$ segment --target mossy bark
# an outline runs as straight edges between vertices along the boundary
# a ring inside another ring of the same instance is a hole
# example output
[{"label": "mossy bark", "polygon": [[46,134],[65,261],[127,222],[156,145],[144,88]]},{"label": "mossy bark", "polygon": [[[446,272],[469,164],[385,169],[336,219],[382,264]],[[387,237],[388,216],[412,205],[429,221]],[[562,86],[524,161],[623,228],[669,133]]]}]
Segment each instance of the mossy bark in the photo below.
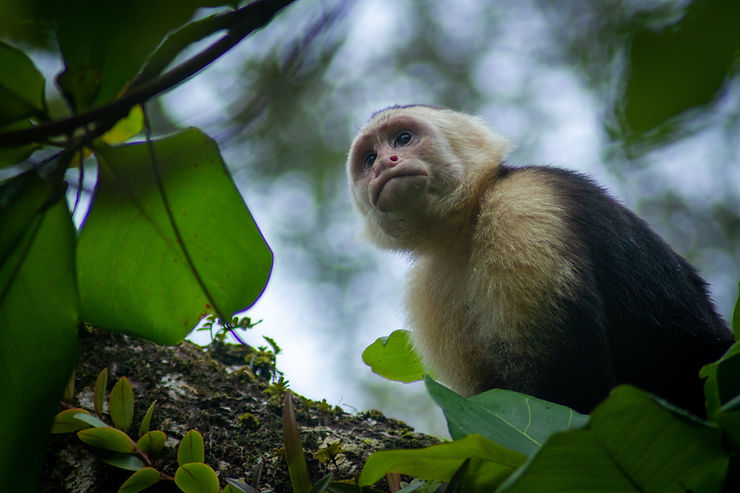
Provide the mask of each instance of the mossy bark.
[{"label": "mossy bark", "polygon": [[[81,330],[80,335],[80,360],[76,373],[75,398],[71,405],[93,411],[93,387],[98,373],[105,367],[109,368],[108,391],[119,377],[126,376],[133,386],[135,398],[134,423],[128,433],[136,441],[139,423],[151,402],[157,401],[150,429],[164,431],[168,438],[162,454],[154,461],[155,468],[173,477],[177,467],[176,452],[179,439],[190,429],[198,430],[204,437],[206,463],[216,470],[223,488],[226,478],[242,478],[245,482],[255,484],[262,491],[291,492],[288,469],[282,454],[282,395],[279,386],[271,385],[264,369],[254,367],[254,350],[247,346],[214,344],[204,349],[187,341],[175,346],[165,346],[111,332],[96,330]],[[373,451],[391,448],[418,448],[436,443],[437,439],[416,433],[402,422],[387,418],[375,410],[351,416],[337,407],[295,396],[296,413],[312,482],[333,471],[335,480],[352,479],[359,473],[365,460]],[[41,492],[115,492],[131,473],[103,463],[106,452],[85,445],[73,434],[51,435],[45,454]],[[179,491],[172,481],[161,481],[147,492]],[[330,458],[335,447],[326,449],[339,441],[341,453]],[[110,424],[109,416],[102,416]]]}]

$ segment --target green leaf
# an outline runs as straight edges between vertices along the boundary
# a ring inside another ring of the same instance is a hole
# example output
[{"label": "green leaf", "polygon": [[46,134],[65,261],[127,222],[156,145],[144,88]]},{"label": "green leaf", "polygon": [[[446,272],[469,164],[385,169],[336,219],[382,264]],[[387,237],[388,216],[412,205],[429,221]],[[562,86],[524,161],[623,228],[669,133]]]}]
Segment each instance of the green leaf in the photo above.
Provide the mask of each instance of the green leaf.
[{"label": "green leaf", "polygon": [[110,457],[102,458],[103,462],[123,470],[136,471],[141,470],[144,466],[143,461],[136,455],[125,453],[118,453]]},{"label": "green leaf", "polygon": [[333,473],[329,473],[324,476],[318,481],[314,484],[309,493],[323,493],[327,488],[333,477]]},{"label": "green leaf", "polygon": [[58,403],[76,362],[78,311],[74,262],[75,232],[60,183],[41,178],[32,173],[25,173],[0,185],[0,296],[0,427],[0,474],[5,491],[34,491],[38,489],[44,447],[52,421],[58,409]]},{"label": "green leaf", "polygon": [[78,413],[74,415],[74,418],[78,420],[86,423],[93,427],[109,427],[109,425],[97,417],[90,414],[85,410],[81,410],[83,411]]},{"label": "green leaf", "polygon": [[737,20],[740,16],[740,2],[716,2],[690,2],[685,16],[678,22],[669,24],[659,31],[649,24],[633,35],[630,43],[629,70],[625,70],[624,117],[631,130],[640,133],[652,131],[670,119],[689,109],[707,104],[717,97],[723,85],[730,78],[740,44],[740,31],[737,27]]},{"label": "green leaf", "polygon": [[74,401],[75,397],[75,370],[73,370],[65,386],[62,396],[62,401],[66,403],[70,403]]},{"label": "green leaf", "polygon": [[[181,340],[203,316],[218,309],[229,315],[250,306],[260,295],[268,279],[273,257],[225,168],[214,142],[195,128],[154,142],[157,165],[167,199],[166,205],[160,192],[146,143],[99,148],[100,170],[98,187],[90,213],[79,237],[77,262],[82,315],[84,320],[107,329],[135,333],[169,345]],[[213,307],[200,282],[205,286],[218,306]],[[168,210],[172,213],[179,235],[173,229]]]},{"label": "green leaf", "polygon": [[470,435],[462,439],[421,449],[407,450],[386,450],[373,453],[366,462],[358,481],[360,487],[372,485],[389,473],[399,473],[427,480],[449,481],[467,459],[471,459],[461,481],[467,487],[462,491],[491,491],[526,460],[525,456],[494,443],[479,435]]},{"label": "green leaf", "polygon": [[[156,2],[137,0],[123,3],[111,0],[76,0],[72,9],[66,2],[50,2],[46,0],[27,0],[30,9],[35,9],[46,20],[58,26],[58,43],[64,58],[66,70],[75,75],[66,80],[65,91],[84,98],[73,105],[79,110],[113,100],[128,81],[134,77],[148,56],[164,38],[167,33],[188,21],[193,15],[196,8],[219,5],[227,3],[222,1],[194,0],[160,0]],[[84,75],[84,70],[99,72],[94,84],[84,76],[80,81],[76,76]],[[131,26],[135,26],[135,36],[131,31]]]},{"label": "green leaf", "polygon": [[121,486],[118,491],[118,493],[137,493],[144,490],[157,483],[160,479],[160,473],[155,469],[148,466],[137,471],[128,478]]},{"label": "green leaf", "polygon": [[0,89],[0,127],[25,118],[43,114],[45,109],[44,100],[44,78],[27,55],[20,50],[0,41]]},{"label": "green leaf", "polygon": [[140,437],[137,443],[138,447],[150,456],[155,456],[159,454],[163,448],[166,440],[166,435],[163,431],[155,430],[147,433]]},{"label": "green leaf", "polygon": [[526,455],[531,455],[555,432],[581,427],[588,423],[588,416],[580,414],[567,407],[513,391],[494,389],[466,399],[426,376],[425,383],[427,390],[436,403],[443,408],[451,435],[455,440],[471,434],[480,434],[501,445]]},{"label": "green leaf", "polygon": [[195,462],[204,462],[204,447],[202,435],[197,430],[190,430],[179,443],[177,455],[179,465],[182,465]]},{"label": "green leaf", "polygon": [[144,116],[142,106],[136,105],[131,110],[128,115],[117,122],[113,128],[100,137],[104,143],[112,144],[124,142],[130,139],[142,131],[144,124]]},{"label": "green leaf", "polygon": [[182,464],[177,470],[175,476],[175,483],[184,493],[219,493],[219,488],[218,477],[211,467],[203,463],[194,462],[192,463]]},{"label": "green leaf", "polygon": [[740,394],[740,342],[735,342],[718,361],[705,365],[700,372],[700,377],[706,379],[704,386],[708,416],[712,417],[715,412],[722,406],[733,399]]},{"label": "green leaf", "polygon": [[311,489],[311,482],[309,477],[303,448],[293,406],[292,397],[292,392],[288,389],[285,393],[282,417],[283,442],[293,493],[308,493]]},{"label": "green leaf", "polygon": [[738,396],[720,409],[713,417],[721,429],[725,432],[732,442],[735,450],[740,450],[740,409],[737,408],[740,403],[740,396]]},{"label": "green leaf", "polygon": [[51,433],[57,434],[60,433],[65,433],[77,431],[91,426],[90,424],[78,419],[76,415],[80,413],[88,413],[86,410],[78,408],[74,408],[70,409],[67,409],[60,412],[55,416],[52,424]]},{"label": "green leaf", "polygon": [[134,408],[134,399],[133,390],[127,378],[123,375],[112,388],[109,398],[109,413],[114,425],[119,429],[124,431],[128,429],[132,423]]},{"label": "green leaf", "polygon": [[372,368],[373,372],[388,379],[407,383],[420,380],[424,377],[424,369],[418,355],[414,352],[409,339],[409,331],[403,330],[396,330],[387,337],[378,338],[375,342],[366,348],[362,355],[363,362]]},{"label": "green leaf", "polygon": [[554,435],[526,465],[502,485],[501,491],[562,491],[591,493],[621,491],[682,491],[705,492],[721,491],[729,460],[723,448],[720,431],[671,408],[666,407],[644,392],[628,386],[620,386],[613,390],[609,398],[595,409],[587,429],[570,431]]},{"label": "green leaf", "polygon": [[157,402],[156,399],[149,407],[146,412],[143,418],[139,428],[139,438],[149,432],[150,424],[154,409]]},{"label": "green leaf", "polygon": [[260,493],[258,490],[240,480],[235,479],[231,478],[227,478],[226,481],[229,484],[223,489],[223,493]]},{"label": "green leaf", "polygon": [[94,387],[94,407],[95,411],[98,416],[102,416],[103,414],[104,405],[107,387],[108,373],[108,369],[106,366],[99,374],[96,380]]},{"label": "green leaf", "polygon": [[117,429],[110,427],[100,427],[96,428],[90,428],[78,431],[77,436],[85,443],[92,446],[116,452],[127,453],[132,453],[135,449],[133,441],[123,432]]}]

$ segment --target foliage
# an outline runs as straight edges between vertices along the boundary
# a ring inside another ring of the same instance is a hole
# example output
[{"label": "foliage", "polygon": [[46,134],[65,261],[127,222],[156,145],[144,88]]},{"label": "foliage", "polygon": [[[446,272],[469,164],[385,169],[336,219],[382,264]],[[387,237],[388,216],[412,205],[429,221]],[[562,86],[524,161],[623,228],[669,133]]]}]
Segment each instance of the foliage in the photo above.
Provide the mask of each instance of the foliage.
[{"label": "foliage", "polygon": [[[566,407],[514,392],[496,389],[465,399],[426,376],[425,381],[428,392],[443,409],[453,441],[424,449],[375,452],[368,460],[359,479],[359,486],[371,485],[388,473],[408,474],[427,481],[459,481],[467,491],[567,491],[571,492],[628,491],[682,491],[709,492],[727,490],[740,482],[738,470],[730,465],[740,450],[740,345],[738,341],[719,361],[702,368],[701,376],[707,378],[705,388],[709,421],[701,420],[641,390],[628,386],[619,386],[587,417]],[[398,343],[374,354],[386,361],[402,362],[409,346]],[[383,368],[393,380],[403,370],[389,366]],[[378,366],[370,360],[365,362],[377,371]],[[735,319],[733,329],[736,334],[739,328]],[[740,295],[735,309],[740,311]],[[384,354],[396,350],[399,355]]]},{"label": "foliage", "polygon": [[[203,316],[213,312],[223,320],[253,304],[266,285],[273,256],[227,171],[216,144],[198,129],[187,129],[164,138],[152,139],[145,103],[201,70],[259,27],[266,25],[291,0],[259,0],[241,8],[223,9],[209,17],[186,24],[198,8],[229,4],[220,0],[145,2],[60,2],[13,0],[0,5],[0,135],[0,321],[0,394],[4,418],[0,426],[0,477],[13,479],[4,485],[8,490],[35,489],[47,426],[76,359],[76,328],[80,319],[110,330],[127,331],[167,344],[181,340]],[[66,111],[45,101],[45,79],[20,45],[49,48],[49,39],[56,39],[64,69],[55,79],[65,101]],[[81,440],[127,453],[133,442],[124,439],[123,431],[94,425],[78,432]],[[131,424],[132,387],[121,379],[109,404],[114,425],[124,431]],[[167,71],[174,59],[194,42],[223,31],[213,44]],[[71,215],[91,201],[89,213],[80,231],[75,232]],[[192,489],[191,479],[206,474],[200,465],[181,472],[182,484]],[[99,176],[93,190],[82,190],[91,165],[94,156]],[[142,472],[125,488],[131,492],[150,481],[151,473]],[[68,186],[78,192],[70,210],[64,196]],[[120,145],[145,128],[145,141]],[[101,414],[100,402],[95,402],[95,412]],[[19,463],[27,474],[18,474]]]},{"label": "foliage", "polygon": [[406,383],[422,379],[424,375],[424,369],[420,359],[413,349],[409,337],[409,332],[405,330],[396,330],[386,337],[379,338],[372,344],[366,348],[362,355],[363,362],[372,368],[373,372],[391,380],[400,381]]},{"label": "foliage", "polygon": [[[58,413],[54,418],[51,433],[76,433],[81,441],[93,447],[114,453],[103,456],[103,461],[112,466],[133,472],[117,490],[122,493],[133,493],[144,490],[162,480],[174,482],[181,491],[188,493],[211,493],[240,491],[250,493],[258,490],[236,479],[228,479],[224,490],[220,489],[217,475],[212,468],[205,463],[205,449],[202,435],[196,430],[189,430],[179,442],[177,449],[177,469],[173,478],[165,474],[157,463],[167,437],[163,431],[149,429],[156,401],[151,404],[144,416],[138,430],[138,441],[124,431],[130,426],[134,405],[134,395],[128,379],[124,376],[117,381],[108,396],[108,411],[113,427],[101,419],[103,413],[95,409],[100,418],[81,408],[69,408]],[[96,383],[93,399],[95,403],[105,401],[106,384],[98,384],[107,380],[108,371],[106,367],[100,373]]]}]

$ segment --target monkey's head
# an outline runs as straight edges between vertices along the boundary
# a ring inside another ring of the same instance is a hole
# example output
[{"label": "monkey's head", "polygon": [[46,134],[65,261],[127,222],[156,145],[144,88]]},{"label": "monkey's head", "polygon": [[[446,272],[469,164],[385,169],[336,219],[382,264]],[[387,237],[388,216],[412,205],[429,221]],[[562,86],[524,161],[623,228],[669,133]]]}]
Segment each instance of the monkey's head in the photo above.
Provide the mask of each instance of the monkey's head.
[{"label": "monkey's head", "polygon": [[395,106],[376,112],[359,132],[350,149],[347,164],[347,175],[355,204],[366,220],[368,237],[381,247],[402,250],[419,250],[426,243],[452,233],[466,222],[463,216],[474,209],[482,187],[502,160],[509,147],[507,139],[493,132],[478,118],[451,110],[427,106]]}]

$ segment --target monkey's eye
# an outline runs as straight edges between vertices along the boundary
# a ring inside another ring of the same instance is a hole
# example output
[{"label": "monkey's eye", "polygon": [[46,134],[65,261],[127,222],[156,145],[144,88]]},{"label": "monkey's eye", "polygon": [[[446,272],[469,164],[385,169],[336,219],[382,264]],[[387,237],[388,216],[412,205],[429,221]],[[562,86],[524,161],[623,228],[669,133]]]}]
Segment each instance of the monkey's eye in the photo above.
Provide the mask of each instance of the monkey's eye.
[{"label": "monkey's eye", "polygon": [[373,153],[369,154],[368,154],[364,161],[362,165],[363,170],[371,169],[377,157],[377,154]]},{"label": "monkey's eye", "polygon": [[409,131],[405,131],[403,132],[402,132],[395,138],[394,143],[394,147],[398,147],[407,145],[411,140],[412,139],[412,135]]}]

